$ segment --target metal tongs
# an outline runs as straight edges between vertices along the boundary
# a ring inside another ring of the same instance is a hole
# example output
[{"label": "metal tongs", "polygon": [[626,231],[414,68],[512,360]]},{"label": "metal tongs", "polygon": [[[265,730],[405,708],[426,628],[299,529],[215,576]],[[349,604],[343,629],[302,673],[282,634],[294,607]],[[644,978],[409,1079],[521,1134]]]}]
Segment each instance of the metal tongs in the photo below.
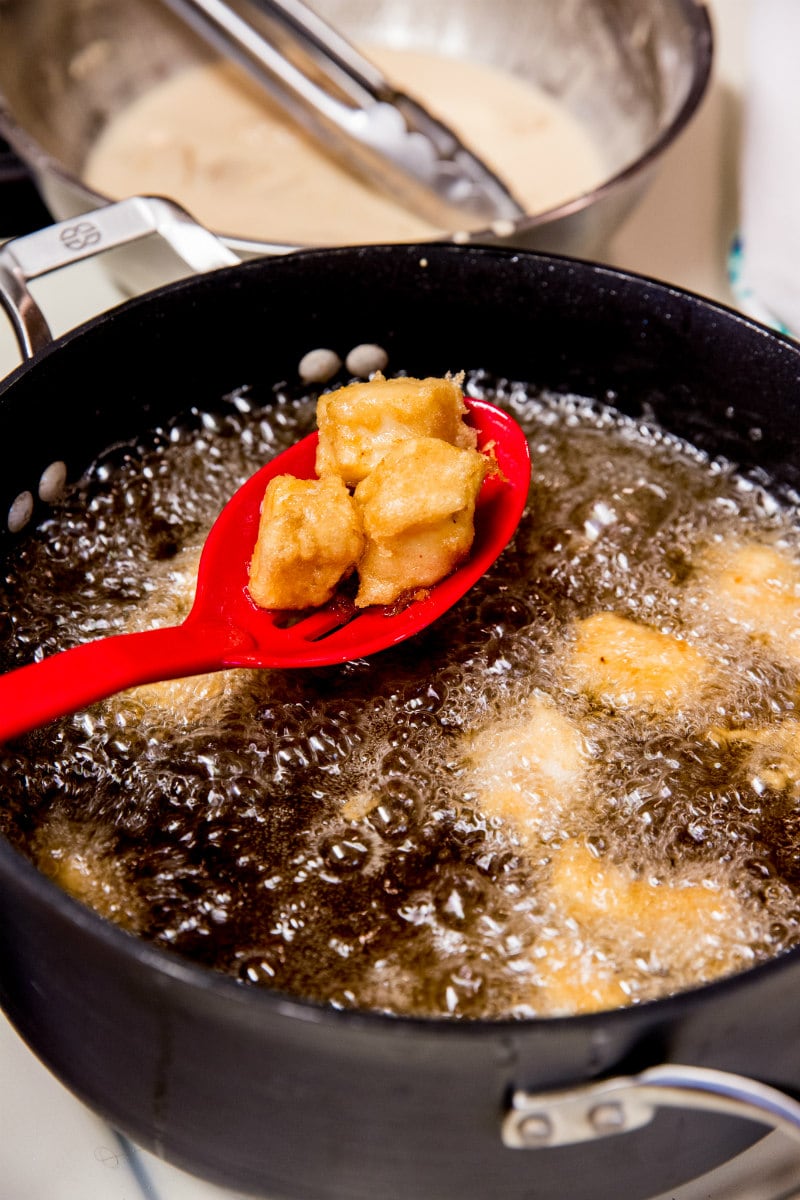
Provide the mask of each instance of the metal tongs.
[{"label": "metal tongs", "polygon": [[239,62],[307,132],[352,170],[440,229],[460,231],[519,219],[525,212],[496,174],[460,141],[458,136],[414,99],[396,88],[347,41],[300,0],[163,0],[169,7],[217,50]]}]

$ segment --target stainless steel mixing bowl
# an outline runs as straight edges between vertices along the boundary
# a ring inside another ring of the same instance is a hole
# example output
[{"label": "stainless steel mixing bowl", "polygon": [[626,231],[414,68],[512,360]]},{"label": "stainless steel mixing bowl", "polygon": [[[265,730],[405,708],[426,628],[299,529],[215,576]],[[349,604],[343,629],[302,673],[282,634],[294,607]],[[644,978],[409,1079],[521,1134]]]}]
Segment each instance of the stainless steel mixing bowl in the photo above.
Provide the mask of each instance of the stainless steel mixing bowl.
[{"label": "stainless steel mixing bowl", "polygon": [[[549,211],[528,214],[502,235],[487,229],[472,235],[474,242],[499,242],[588,257],[593,256],[639,198],[661,156],[695,112],[708,85],[712,56],[711,25],[704,4],[691,0],[458,0],[316,0],[316,10],[355,42],[437,52],[500,67],[550,92],[588,128],[608,163],[608,178],[601,186]],[[4,0],[0,5],[0,132],[27,163],[53,216],[65,219],[107,201],[83,181],[82,174],[91,147],[108,120],[143,91],[191,63],[209,58],[211,53],[156,0]],[[223,230],[223,238],[243,258],[276,250],[275,244],[251,240]]]}]

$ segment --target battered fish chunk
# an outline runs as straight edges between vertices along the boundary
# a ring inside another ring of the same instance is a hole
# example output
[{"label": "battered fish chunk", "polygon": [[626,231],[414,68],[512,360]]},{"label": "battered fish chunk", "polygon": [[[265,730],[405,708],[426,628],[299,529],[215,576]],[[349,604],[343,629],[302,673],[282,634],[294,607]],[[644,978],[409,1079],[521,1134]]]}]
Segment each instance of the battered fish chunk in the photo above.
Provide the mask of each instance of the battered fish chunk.
[{"label": "battered fish chunk", "polygon": [[364,548],[364,536],[358,509],[343,482],[335,476],[317,480],[299,479],[290,475],[280,475],[270,481],[262,503],[258,535],[250,567],[248,589],[255,603],[265,608],[296,610],[323,605],[331,598],[339,582],[354,570]]},{"label": "battered fish chunk", "polygon": [[354,495],[366,537],[365,551],[358,565],[360,585],[356,600],[357,607],[392,603],[405,592],[429,586],[446,576],[469,553],[474,537],[474,514],[476,500],[490,461],[475,449],[459,448],[435,437],[407,438],[395,445],[356,488]]},{"label": "battered fish chunk", "polygon": [[477,804],[484,815],[501,818],[523,842],[535,837],[545,842],[563,831],[563,823],[579,805],[588,761],[587,743],[578,728],[545,695],[535,694],[519,715],[510,720],[493,722],[469,737],[466,746],[466,759],[470,766],[470,783],[478,792]]},{"label": "battered fish chunk", "polygon": [[541,999],[537,998],[536,1010],[544,1015],[571,1015],[609,1010],[631,1004],[631,997],[622,985],[616,969],[598,948],[587,946],[579,935],[572,930],[561,935],[549,934],[537,939],[534,952],[535,960],[534,982],[541,991]]},{"label": "battered fish chunk", "polygon": [[635,968],[637,958],[647,960],[649,973],[674,972],[683,976],[684,985],[741,969],[751,961],[755,933],[753,920],[733,892],[722,884],[684,877],[656,880],[637,875],[630,869],[596,857],[586,846],[575,840],[566,842],[554,857],[549,900],[559,920],[573,924],[585,941],[602,941],[615,948],[610,957],[618,964],[628,962]]},{"label": "battered fish chunk", "polygon": [[36,836],[34,847],[36,865],[66,892],[104,917],[133,932],[140,930],[146,915],[135,885],[129,877],[129,868],[119,854],[110,831],[98,831],[62,816],[55,815],[49,818]]},{"label": "battered fish chunk", "polygon": [[741,545],[725,545],[712,548],[697,565],[707,602],[726,617],[793,660],[800,660],[800,564],[786,553],[767,545],[754,543]]},{"label": "battered fish chunk", "polygon": [[650,995],[664,974],[675,974],[683,987],[731,973],[751,963],[755,923],[733,892],[723,884],[679,875],[657,880],[637,874],[631,869],[597,857],[581,842],[569,839],[553,856],[551,877],[546,899],[553,921],[536,941],[533,954],[533,981],[536,987],[535,1007],[550,1015],[569,1015],[623,1006]]},{"label": "battered fish chunk", "polygon": [[338,476],[351,486],[360,483],[398,442],[410,438],[438,438],[456,447],[475,449],[477,432],[465,424],[464,417],[467,412],[459,377],[414,379],[402,377],[386,379],[379,372],[371,381],[352,384],[321,396],[317,405],[317,421],[319,433],[316,467],[318,476]]},{"label": "battered fish chunk", "polygon": [[723,750],[731,748],[745,752],[750,785],[760,794],[767,790],[777,792],[787,791],[795,798],[800,796],[800,720],[788,719],[777,724],[752,728],[727,729],[720,727],[711,728],[707,735],[711,742]]},{"label": "battered fish chunk", "polygon": [[712,675],[711,664],[699,651],[684,641],[607,611],[594,614],[578,623],[575,645],[567,668],[569,676],[576,686],[605,703],[618,708],[642,708],[654,711],[675,711],[691,701]]}]

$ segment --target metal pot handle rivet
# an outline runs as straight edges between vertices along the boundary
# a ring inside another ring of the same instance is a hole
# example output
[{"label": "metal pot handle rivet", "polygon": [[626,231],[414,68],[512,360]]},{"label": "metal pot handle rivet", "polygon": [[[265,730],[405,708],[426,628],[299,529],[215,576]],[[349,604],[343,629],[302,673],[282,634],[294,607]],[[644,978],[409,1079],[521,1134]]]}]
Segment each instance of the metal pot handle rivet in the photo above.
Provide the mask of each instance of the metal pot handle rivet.
[{"label": "metal pot handle rivet", "polygon": [[0,303],[9,316],[23,360],[28,359],[52,341],[51,331],[43,314],[27,287],[29,282],[69,265],[155,234],[161,237],[192,273],[205,272],[239,263],[240,259],[213,234],[200,225],[180,206],[164,198],[136,196],[71,218],[7,242],[0,250]]},{"label": "metal pot handle rivet", "polygon": [[780,1130],[800,1142],[800,1102],[776,1088],[738,1075],[714,1069],[662,1064],[634,1076],[619,1077],[566,1089],[535,1093],[516,1090],[502,1122],[502,1140],[507,1147],[518,1149],[550,1148],[594,1140],[635,1130],[649,1123],[660,1108],[677,1108],[718,1113],[742,1118]]},{"label": "metal pot handle rivet", "polygon": [[522,1116],[518,1129],[520,1136],[526,1146],[546,1145],[551,1143],[554,1131],[550,1118],[544,1113],[533,1112]]}]

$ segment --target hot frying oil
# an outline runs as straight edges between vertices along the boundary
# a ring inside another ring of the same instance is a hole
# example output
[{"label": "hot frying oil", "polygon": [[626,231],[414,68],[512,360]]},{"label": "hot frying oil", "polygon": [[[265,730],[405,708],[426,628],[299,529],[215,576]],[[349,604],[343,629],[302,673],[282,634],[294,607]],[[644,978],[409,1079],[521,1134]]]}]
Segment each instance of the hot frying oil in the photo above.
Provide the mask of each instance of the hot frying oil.
[{"label": "hot frying oil", "polygon": [[[285,672],[237,671],[132,690],[20,740],[0,758],[3,832],[50,877],[104,916],[167,950],[231,975],[245,986],[267,987],[339,1006],[461,1018],[567,1013],[639,1002],[741,969],[796,944],[800,879],[800,719],[796,718],[800,657],[726,601],[747,591],[735,550],[756,544],[788,563],[780,620],[790,623],[800,542],[796,514],[768,493],[665,433],[578,398],[545,394],[476,374],[465,389],[510,407],[529,434],[534,469],[529,507],[511,547],[459,605],[411,643],[341,667]],[[249,473],[314,427],[314,398],[279,394],[266,406],[244,387],[211,412],[195,412],[133,445],[115,448],[92,466],[33,535],[15,542],[0,589],[0,609],[10,614],[0,650],[6,667],[101,635],[179,621],[188,610],[199,548],[219,508]],[[598,614],[614,614],[613,631],[643,627],[660,635],[666,674],[642,682],[642,654],[615,659],[602,640],[585,675],[578,651]],[[696,671],[668,667],[675,646]]]}]

